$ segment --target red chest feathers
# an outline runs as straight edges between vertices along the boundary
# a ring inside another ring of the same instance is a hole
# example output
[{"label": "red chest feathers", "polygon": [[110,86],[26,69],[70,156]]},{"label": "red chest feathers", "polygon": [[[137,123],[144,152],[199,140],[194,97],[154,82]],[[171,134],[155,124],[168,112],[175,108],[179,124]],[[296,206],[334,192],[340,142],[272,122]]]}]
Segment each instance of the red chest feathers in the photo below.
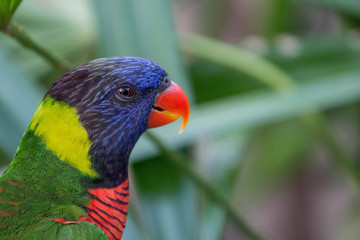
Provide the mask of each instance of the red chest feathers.
[{"label": "red chest feathers", "polygon": [[128,207],[129,194],[129,190],[128,179],[120,185],[114,188],[110,189],[103,189],[101,188],[89,190],[89,192],[91,195],[91,201],[89,205],[86,209],[88,213],[88,215],[84,220],[95,224],[101,228],[106,234],[109,240],[120,240],[126,223]]}]

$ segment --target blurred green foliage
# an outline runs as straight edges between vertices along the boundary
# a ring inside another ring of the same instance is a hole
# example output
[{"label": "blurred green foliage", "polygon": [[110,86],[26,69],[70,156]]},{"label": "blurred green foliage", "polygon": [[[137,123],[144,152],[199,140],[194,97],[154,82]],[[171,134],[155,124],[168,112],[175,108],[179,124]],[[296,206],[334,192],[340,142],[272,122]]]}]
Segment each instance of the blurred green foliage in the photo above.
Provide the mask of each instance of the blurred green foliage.
[{"label": "blurred green foliage", "polygon": [[[8,28],[0,38],[0,167],[5,169],[16,149],[23,132],[44,92],[67,67],[65,63],[57,64],[58,59],[65,59],[74,66],[97,57],[132,55],[146,57],[159,63],[168,71],[172,79],[181,85],[192,101],[192,115],[183,135],[177,136],[178,123],[150,131],[160,138],[167,149],[177,150],[182,162],[194,170],[189,172],[169,161],[169,156],[160,152],[152,141],[144,136],[136,146],[131,159],[132,191],[130,213],[124,239],[147,239],[151,240],[174,239],[256,239],[238,229],[231,215],[244,217],[263,239],[359,239],[360,214],[358,201],[360,154],[359,148],[360,52],[360,21],[359,2],[355,0],[321,0],[221,1],[209,0],[187,1],[148,0],[119,1],[79,0],[49,1],[29,0],[21,3],[12,21],[23,27],[34,44],[24,48],[14,38],[21,42]],[[7,27],[14,10],[21,1],[5,1],[0,2],[0,29]],[[271,201],[275,199],[285,212],[287,203],[292,203],[284,224],[280,214],[268,213],[278,206]],[[329,210],[322,203],[344,196],[348,200]],[[314,226],[306,226],[312,212],[325,207]],[[316,191],[318,201],[310,201],[309,192]],[[337,219],[332,222],[325,221],[329,215]],[[329,188],[332,193],[320,195]],[[343,213],[340,218],[334,213]],[[290,197],[282,197],[286,192]]]}]

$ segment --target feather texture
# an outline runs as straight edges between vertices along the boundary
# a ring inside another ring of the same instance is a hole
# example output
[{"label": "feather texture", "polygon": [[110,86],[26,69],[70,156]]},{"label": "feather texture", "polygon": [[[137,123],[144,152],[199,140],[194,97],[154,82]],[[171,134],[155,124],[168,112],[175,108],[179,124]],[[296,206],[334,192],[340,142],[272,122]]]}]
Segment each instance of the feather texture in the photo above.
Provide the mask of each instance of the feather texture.
[{"label": "feather texture", "polygon": [[[147,127],[150,112],[157,96],[163,90],[164,78],[168,80],[166,72],[154,62],[145,59],[128,57],[120,58],[111,58],[94,60],[77,67],[61,76],[47,92],[33,118],[25,132],[15,156],[9,167],[0,178],[0,240],[23,239],[120,239],[125,226],[129,196],[127,167],[130,153],[136,142]],[[124,86],[132,90],[133,98],[126,98],[117,91]]]}]

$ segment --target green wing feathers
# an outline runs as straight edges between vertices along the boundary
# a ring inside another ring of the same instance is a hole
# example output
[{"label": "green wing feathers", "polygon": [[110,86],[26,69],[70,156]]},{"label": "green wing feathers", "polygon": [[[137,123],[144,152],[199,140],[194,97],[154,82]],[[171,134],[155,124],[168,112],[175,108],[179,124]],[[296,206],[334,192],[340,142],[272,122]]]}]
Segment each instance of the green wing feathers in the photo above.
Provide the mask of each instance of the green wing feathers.
[{"label": "green wing feathers", "polygon": [[55,223],[45,229],[40,229],[37,231],[27,233],[24,237],[25,240],[108,240],[108,239],[104,232],[97,226],[92,223],[88,222],[80,222],[82,223],[70,224],[64,225],[60,223]]}]

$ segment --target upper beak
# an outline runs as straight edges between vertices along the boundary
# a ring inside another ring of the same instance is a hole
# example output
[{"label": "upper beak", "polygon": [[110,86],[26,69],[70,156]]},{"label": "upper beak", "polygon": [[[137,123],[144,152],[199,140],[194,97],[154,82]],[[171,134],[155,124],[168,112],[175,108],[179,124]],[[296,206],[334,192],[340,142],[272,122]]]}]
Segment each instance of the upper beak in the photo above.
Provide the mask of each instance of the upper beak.
[{"label": "upper beak", "polygon": [[149,117],[148,128],[153,128],[165,125],[179,119],[180,115],[182,118],[182,124],[180,129],[179,134],[183,131],[188,121],[190,113],[190,108],[188,100],[184,92],[178,85],[172,82],[165,90],[160,93],[156,99],[155,103]]}]

